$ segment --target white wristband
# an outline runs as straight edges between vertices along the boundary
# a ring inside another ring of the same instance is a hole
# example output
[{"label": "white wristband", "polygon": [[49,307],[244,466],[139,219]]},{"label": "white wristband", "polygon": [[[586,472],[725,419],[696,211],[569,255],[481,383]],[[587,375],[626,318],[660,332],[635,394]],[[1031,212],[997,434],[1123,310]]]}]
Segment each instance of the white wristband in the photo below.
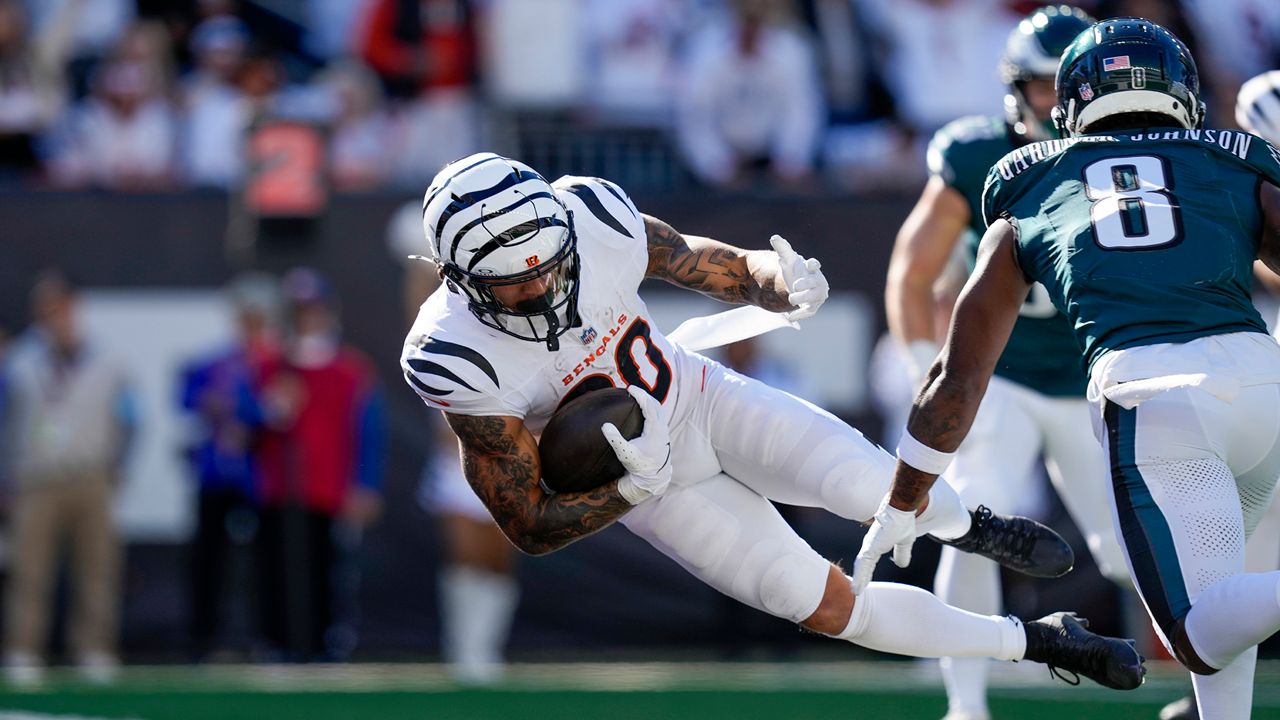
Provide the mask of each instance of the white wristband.
[{"label": "white wristband", "polygon": [[899,442],[897,454],[899,459],[919,471],[937,475],[942,474],[953,460],[955,453],[939,451],[922,443],[911,435],[905,428]]},{"label": "white wristband", "polygon": [[626,473],[618,480],[617,484],[618,492],[626,501],[632,505],[637,505],[653,496],[652,493],[640,487],[633,481],[631,473]]}]

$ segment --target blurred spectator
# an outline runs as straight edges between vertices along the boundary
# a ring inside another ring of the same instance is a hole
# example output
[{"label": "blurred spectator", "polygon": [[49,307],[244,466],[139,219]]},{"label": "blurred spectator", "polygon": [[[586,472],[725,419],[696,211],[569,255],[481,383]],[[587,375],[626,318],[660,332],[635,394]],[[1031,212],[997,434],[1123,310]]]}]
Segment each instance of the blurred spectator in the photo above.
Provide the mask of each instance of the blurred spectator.
[{"label": "blurred spectator", "polygon": [[140,21],[130,26],[123,35],[110,56],[111,60],[134,62],[153,68],[157,75],[158,89],[159,93],[167,97],[172,94],[176,72],[171,37],[163,25],[156,21]]},{"label": "blurred spectator", "polygon": [[242,145],[248,114],[243,94],[236,83],[243,64],[249,38],[245,26],[235,17],[220,16],[202,22],[192,33],[190,43],[194,66],[190,74],[183,80],[182,95],[184,126],[181,143],[181,158],[185,175],[194,184],[228,188],[233,186],[243,174],[244,164]]},{"label": "blurred spectator", "polygon": [[1021,17],[1009,9],[1005,0],[856,0],[858,8],[866,23],[869,36],[876,40],[876,69],[893,96],[898,120],[920,137],[926,139],[938,128],[957,117],[988,112],[991,107],[999,107],[1006,91],[997,72],[1006,39]]},{"label": "blurred spectator", "polygon": [[183,371],[181,407],[196,416],[199,433],[189,453],[198,482],[196,531],[190,547],[190,617],[193,660],[205,659],[216,647],[226,581],[236,546],[247,546],[257,527],[257,448],[264,417],[258,396],[258,383],[264,366],[279,360],[274,325],[278,311],[276,282],[268,276],[250,273],[233,280],[227,292],[236,314],[238,335],[232,346],[197,361]]},{"label": "blurred spectator", "polygon": [[724,186],[749,182],[753,171],[765,167],[782,180],[794,183],[808,178],[812,172],[817,141],[825,120],[817,67],[811,43],[790,18],[786,0],[732,0],[733,14],[724,22],[707,25],[694,40],[677,109],[677,140],[694,174],[707,183]]},{"label": "blurred spectator", "polygon": [[33,684],[41,679],[55,587],[64,550],[69,556],[73,599],[68,636],[74,657],[86,679],[97,682],[111,681],[117,669],[116,648],[118,619],[120,548],[111,513],[112,500],[135,419],[132,400],[122,370],[86,342],[78,322],[76,293],[64,277],[48,272],[37,279],[31,294],[35,323],[13,349],[9,364],[9,431],[13,436],[15,495],[13,501],[13,562],[6,597],[5,659],[7,679],[16,684]]},{"label": "blurred spectator", "polygon": [[42,37],[54,27],[65,26],[68,34],[69,73],[74,95],[78,99],[88,93],[90,81],[98,63],[110,53],[131,23],[135,14],[135,0],[25,0],[35,34]]},{"label": "blurred spectator", "polygon": [[63,147],[53,166],[55,180],[64,185],[94,185],[116,190],[153,191],[169,188],[174,176],[177,126],[172,106],[162,92],[161,68],[135,59],[120,59],[104,64],[95,75],[93,95],[75,108]]},{"label": "blurred spectator", "polygon": [[315,122],[320,122],[331,116],[334,111],[332,99],[324,89],[316,86],[291,83],[288,78],[282,57],[275,49],[267,45],[260,44],[250,50],[238,73],[238,86],[247,101],[250,121],[264,117]]},{"label": "blurred spectator", "polygon": [[586,0],[583,7],[584,20],[582,24],[590,78],[587,102],[594,109],[608,114],[612,120],[628,124],[669,125],[672,100],[676,86],[675,65],[677,42],[688,19],[686,0]]},{"label": "blurred spectator", "polygon": [[[428,410],[431,445],[418,493],[422,506],[438,520],[445,554],[438,578],[442,654],[449,674],[459,683],[483,685],[497,681],[504,673],[504,652],[520,592],[515,574],[515,551],[462,473],[458,440],[438,413]],[[420,305],[441,285],[435,264],[407,257],[425,253],[421,203],[415,199],[402,206],[388,225],[388,244],[393,255],[404,267],[403,295],[407,328],[413,325]]]},{"label": "blurred spectator", "polygon": [[[14,449],[10,447],[13,438],[5,431],[8,426],[7,413],[9,405],[8,392],[9,379],[6,364],[6,359],[11,346],[11,336],[9,330],[4,324],[0,324],[0,508],[7,509],[10,503],[10,495],[13,489],[11,478]],[[6,565],[9,561],[8,538],[0,538],[0,561]]]},{"label": "blurred spectator", "polygon": [[[1185,0],[1178,2],[1147,2],[1146,5],[1176,5],[1188,26],[1193,25],[1203,50],[1191,49],[1199,65],[1208,57],[1225,77],[1218,93],[1233,101],[1237,90],[1244,81],[1265,71],[1280,68],[1280,4],[1272,0]],[[1159,17],[1165,8],[1148,9],[1152,20],[1165,24]],[[1194,40],[1182,34],[1177,27],[1165,25],[1191,46]],[[1212,125],[1218,126],[1226,122],[1229,116],[1218,115]],[[1100,3],[1100,13],[1106,3]]]},{"label": "blurred spectator", "polygon": [[[1233,127],[1236,94],[1242,82],[1256,73],[1276,67],[1268,62],[1280,62],[1280,56],[1266,57],[1280,48],[1280,4],[1273,2],[1254,3],[1249,0],[1214,0],[1211,10],[1202,6],[1199,16],[1193,15],[1194,3],[1181,0],[1098,0],[1096,16],[1100,19],[1116,17],[1142,17],[1163,26],[1185,43],[1196,61],[1199,72],[1201,88],[1200,98],[1207,104],[1206,124],[1211,127]],[[1201,28],[1211,28],[1231,34],[1230,38],[1217,37],[1207,53],[1201,37]],[[1271,10],[1263,12],[1262,5],[1269,5]]]},{"label": "blurred spectator", "polygon": [[334,542],[353,535],[341,532],[343,526],[362,528],[375,520],[381,509],[380,488],[383,457],[383,409],[373,369],[364,354],[341,343],[337,299],[327,281],[312,270],[296,269],[281,282],[288,310],[285,355],[263,367],[263,401],[267,426],[261,448],[260,596],[264,637],[292,660],[345,658],[353,648],[354,639],[335,631],[335,605],[354,592],[352,587],[336,587],[333,582],[344,552],[353,551]]},{"label": "blurred spectator", "polygon": [[63,45],[53,31],[37,43],[28,32],[25,13],[20,0],[0,0],[0,180],[9,175],[30,175],[39,168],[38,140],[43,133],[50,128],[63,108],[65,90],[62,79]]},{"label": "blurred spectator", "polygon": [[367,67],[353,61],[337,63],[323,72],[317,81],[333,95],[337,110],[330,127],[329,150],[330,174],[333,186],[336,190],[366,190],[383,183],[390,174],[392,159],[397,150],[387,141],[390,123],[384,110],[382,90],[377,78]]},{"label": "blurred spectator", "polygon": [[398,118],[399,131],[393,144],[398,162],[395,173],[398,182],[409,185],[425,184],[441,165],[475,151],[479,145],[479,114],[474,95],[476,73],[475,30],[469,3],[464,0],[372,0],[359,50],[364,61],[379,75],[391,97],[408,99]]},{"label": "blurred spectator", "polygon": [[870,100],[869,52],[864,39],[862,23],[850,0],[808,0],[805,4],[807,19],[815,36],[821,60],[824,92],[827,99],[829,115],[833,121],[845,121],[862,117],[869,110]]},{"label": "blurred spectator", "polygon": [[588,71],[582,45],[582,25],[584,17],[580,0],[540,0],[534,3],[523,0],[484,0],[480,21],[482,25],[483,59],[480,63],[487,95],[496,105],[504,109],[564,110],[581,101],[585,91]]},{"label": "blurred spectator", "polygon": [[365,61],[381,76],[390,94],[396,97],[413,98],[426,91],[469,87],[474,79],[474,38],[469,6],[465,0],[372,0],[360,51]]},{"label": "blurred spectator", "polygon": [[365,15],[369,4],[352,0],[306,0],[306,49],[315,57],[326,62],[354,54],[357,50],[356,41],[359,32],[366,21]]}]

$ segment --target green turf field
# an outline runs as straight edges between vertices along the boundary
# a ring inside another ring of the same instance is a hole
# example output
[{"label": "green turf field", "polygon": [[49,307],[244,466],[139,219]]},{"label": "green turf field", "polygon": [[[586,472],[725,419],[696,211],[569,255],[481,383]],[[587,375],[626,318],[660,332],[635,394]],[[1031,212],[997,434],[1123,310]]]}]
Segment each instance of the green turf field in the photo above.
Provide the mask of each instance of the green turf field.
[{"label": "green turf field", "polygon": [[[935,667],[916,663],[840,663],[736,664],[696,663],[541,664],[514,666],[508,680],[492,690],[459,689],[435,665],[277,666],[221,666],[209,668],[130,668],[116,687],[99,689],[80,684],[68,675],[54,674],[41,689],[24,692],[0,691],[0,720],[41,720],[58,717],[158,720],[348,720],[352,719],[519,720],[602,718],[606,720],[811,720],[883,717],[895,720],[938,720],[946,709]],[[1107,691],[1090,684],[1074,687],[1050,681],[1041,667],[1001,666],[993,678],[992,707],[995,718],[1034,718],[1038,720],[1153,718],[1161,705],[1180,696],[1188,685],[1176,668],[1155,666],[1145,687],[1129,693]],[[1263,664],[1256,683],[1254,718],[1280,718],[1280,665]]]}]

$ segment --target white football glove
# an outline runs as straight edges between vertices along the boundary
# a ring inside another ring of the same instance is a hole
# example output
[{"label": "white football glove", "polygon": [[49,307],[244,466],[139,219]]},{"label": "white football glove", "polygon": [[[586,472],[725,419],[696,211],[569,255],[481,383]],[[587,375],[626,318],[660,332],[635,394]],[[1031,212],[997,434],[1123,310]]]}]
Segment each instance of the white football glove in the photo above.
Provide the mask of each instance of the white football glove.
[{"label": "white football glove", "polygon": [[785,313],[786,318],[792,322],[812,317],[828,298],[830,289],[828,281],[822,273],[820,262],[816,259],[806,259],[798,255],[784,238],[774,234],[769,241],[778,256],[781,273],[788,293],[789,300],[796,309]]},{"label": "white football glove", "polygon": [[627,472],[618,482],[619,493],[629,502],[634,505],[665,492],[672,478],[671,447],[669,429],[660,412],[660,403],[637,385],[627,387],[628,393],[639,403],[644,419],[644,427],[641,435],[633,440],[626,440],[612,423],[602,424],[601,431]]},{"label": "white football glove", "polygon": [[900,510],[889,505],[889,494],[885,495],[873,519],[855,561],[851,584],[855,595],[860,595],[869,583],[880,557],[891,551],[894,564],[904,568],[909,565],[913,543],[917,539],[915,511]]}]

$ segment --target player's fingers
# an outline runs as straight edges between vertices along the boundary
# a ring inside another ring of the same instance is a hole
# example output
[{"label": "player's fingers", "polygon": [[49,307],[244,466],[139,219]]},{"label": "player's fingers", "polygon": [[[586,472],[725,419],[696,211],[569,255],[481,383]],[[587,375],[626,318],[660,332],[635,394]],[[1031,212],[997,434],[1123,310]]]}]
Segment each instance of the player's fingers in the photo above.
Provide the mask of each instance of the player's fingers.
[{"label": "player's fingers", "polygon": [[820,300],[821,292],[816,288],[808,288],[801,291],[789,293],[787,300],[797,307]]},{"label": "player's fingers", "polygon": [[804,261],[805,268],[811,273],[816,273],[820,271],[821,267],[821,263],[815,258],[811,258]]},{"label": "player's fingers", "polygon": [[793,260],[797,258],[797,253],[793,250],[788,241],[783,238],[779,235],[775,234],[770,239],[771,246],[779,256],[781,262],[785,265],[790,265]]},{"label": "player's fingers", "polygon": [[640,407],[647,426],[650,421],[658,422],[660,413],[660,405],[654,397],[637,385],[629,385],[627,391],[636,401]]},{"label": "player's fingers", "polygon": [[908,541],[894,546],[892,557],[893,562],[900,568],[905,568],[909,566],[912,553],[913,541]]},{"label": "player's fingers", "polygon": [[816,281],[813,278],[806,276],[797,279],[792,285],[790,292],[793,296],[798,292],[815,289],[817,285]]},{"label": "player's fingers", "polygon": [[878,557],[873,554],[868,556],[860,552],[856,558],[851,576],[851,585],[854,595],[861,595],[871,580]]},{"label": "player's fingers", "polygon": [[817,312],[809,305],[804,305],[794,310],[784,313],[784,318],[790,322],[796,322],[807,319],[813,316]]},{"label": "player's fingers", "polygon": [[628,449],[629,443],[612,423],[606,423],[601,426],[601,431],[606,440],[616,452],[625,451]]}]

